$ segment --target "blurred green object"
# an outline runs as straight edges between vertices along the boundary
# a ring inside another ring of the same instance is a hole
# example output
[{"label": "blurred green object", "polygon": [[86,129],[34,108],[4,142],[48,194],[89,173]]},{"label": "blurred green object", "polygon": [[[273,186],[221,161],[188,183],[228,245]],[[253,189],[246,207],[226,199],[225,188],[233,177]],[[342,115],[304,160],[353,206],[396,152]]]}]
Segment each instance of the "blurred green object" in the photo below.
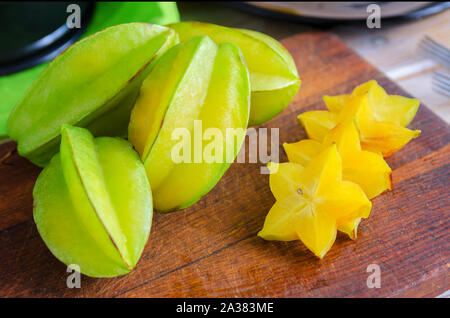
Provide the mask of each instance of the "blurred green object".
[{"label": "blurred green object", "polygon": [[[96,5],[93,17],[82,38],[105,28],[113,25],[131,22],[145,22],[163,25],[165,24],[179,22],[179,14],[175,2],[99,2]],[[0,141],[6,134],[6,122],[11,111],[33,82],[43,69],[47,66],[47,62],[31,68],[14,74],[0,77]]]}]

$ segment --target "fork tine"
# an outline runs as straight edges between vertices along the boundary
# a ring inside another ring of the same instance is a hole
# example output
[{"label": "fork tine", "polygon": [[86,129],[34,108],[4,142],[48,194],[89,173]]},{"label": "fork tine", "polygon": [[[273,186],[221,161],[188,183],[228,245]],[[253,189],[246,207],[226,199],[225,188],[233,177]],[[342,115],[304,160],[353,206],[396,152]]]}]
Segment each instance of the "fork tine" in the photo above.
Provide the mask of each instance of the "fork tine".
[{"label": "fork tine", "polygon": [[430,37],[429,36],[425,36],[424,42],[427,42],[432,46],[438,50],[444,53],[445,54],[449,55],[449,49],[444,46],[441,44],[437,42]]},{"label": "fork tine", "polygon": [[433,74],[436,76],[440,77],[449,81],[450,81],[450,74],[447,74],[443,72],[437,71],[436,70]]},{"label": "fork tine", "polygon": [[422,50],[427,51],[424,53],[430,53],[426,55],[432,55],[429,57],[435,57],[447,63],[448,64],[450,60],[450,53],[448,52],[445,54],[438,50],[430,46],[426,45],[426,43],[424,43],[421,47]]},{"label": "fork tine", "polygon": [[433,89],[437,92],[446,96],[450,97],[450,91],[447,89],[443,88],[438,85],[433,85]]},{"label": "fork tine", "polygon": [[419,47],[423,52],[427,56],[439,63],[444,65],[445,67],[450,68],[450,50],[449,50],[426,35],[421,41],[419,44]]},{"label": "fork tine", "polygon": [[433,90],[443,95],[450,97],[450,91],[447,89],[440,87],[442,86],[437,85],[433,85]]},{"label": "fork tine", "polygon": [[443,89],[448,90],[446,91],[450,92],[450,84],[446,83],[444,83],[437,81],[433,81],[434,85],[438,86]]},{"label": "fork tine", "polygon": [[433,89],[438,92],[442,94],[450,97],[450,76],[447,74],[443,72],[439,71],[436,71],[432,73],[432,79]]},{"label": "fork tine", "polygon": [[448,59],[450,58],[450,50],[449,50],[441,45],[432,40],[428,41],[423,43],[429,43],[428,46],[433,49],[436,53],[440,53],[438,54],[445,57]]},{"label": "fork tine", "polygon": [[448,77],[448,75],[441,73],[443,72],[436,71],[434,72],[433,73],[433,80],[443,83],[449,84],[450,86],[450,77]]}]

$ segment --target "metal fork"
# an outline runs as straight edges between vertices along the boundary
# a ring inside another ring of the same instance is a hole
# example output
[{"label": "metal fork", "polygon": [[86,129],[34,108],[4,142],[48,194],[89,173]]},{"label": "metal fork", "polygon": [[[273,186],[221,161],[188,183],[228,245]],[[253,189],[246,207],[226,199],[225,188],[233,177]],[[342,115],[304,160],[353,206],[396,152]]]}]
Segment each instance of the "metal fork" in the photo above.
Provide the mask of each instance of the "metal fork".
[{"label": "metal fork", "polygon": [[450,74],[447,73],[442,71],[434,71],[433,74],[432,78],[433,88],[438,92],[449,97],[450,97]]},{"label": "metal fork", "polygon": [[450,97],[450,75],[449,71],[450,67],[450,50],[444,46],[438,43],[428,36],[425,36],[419,44],[419,48],[424,55],[430,58],[444,67],[444,71],[434,71],[432,75],[432,82],[434,90],[446,96]]},{"label": "metal fork", "polygon": [[425,36],[420,43],[419,46],[423,53],[428,57],[434,60],[445,67],[450,69],[450,50],[444,46],[438,43],[428,36]]}]

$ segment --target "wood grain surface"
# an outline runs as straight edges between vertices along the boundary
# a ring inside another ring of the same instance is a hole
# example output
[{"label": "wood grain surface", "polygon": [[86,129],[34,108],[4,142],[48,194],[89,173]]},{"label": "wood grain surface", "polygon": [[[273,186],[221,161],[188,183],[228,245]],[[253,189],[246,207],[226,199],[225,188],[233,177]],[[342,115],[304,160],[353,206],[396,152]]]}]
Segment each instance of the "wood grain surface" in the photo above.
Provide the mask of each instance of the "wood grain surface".
[{"label": "wood grain surface", "polygon": [[[387,160],[393,171],[394,189],[375,198],[370,218],[361,222],[358,240],[352,241],[341,235],[323,260],[319,260],[299,242],[267,242],[256,236],[274,200],[268,185],[268,176],[259,173],[261,164],[234,163],[216,187],[198,203],[188,209],[168,214],[155,214],[149,241],[135,270],[128,275],[111,279],[95,279],[82,276],[80,289],[68,289],[66,266],[53,257],[40,238],[32,218],[32,188],[40,170],[18,155],[12,142],[0,145],[0,297],[406,297],[437,296],[450,288],[448,278],[450,241],[449,216],[450,197],[449,193],[450,135],[449,127],[422,104],[410,127],[422,130],[422,135]],[[290,106],[281,114],[261,127],[279,128],[281,162],[288,160],[281,148],[282,142],[292,142],[305,138],[305,133],[295,118],[301,112],[314,109],[326,109],[321,96],[351,92],[354,86],[374,77],[390,94],[405,94],[401,89],[343,44],[337,37],[325,32],[308,32],[281,41],[294,57],[302,80],[302,86]],[[369,289],[366,284],[369,264],[379,264],[381,271],[381,288]]]}]

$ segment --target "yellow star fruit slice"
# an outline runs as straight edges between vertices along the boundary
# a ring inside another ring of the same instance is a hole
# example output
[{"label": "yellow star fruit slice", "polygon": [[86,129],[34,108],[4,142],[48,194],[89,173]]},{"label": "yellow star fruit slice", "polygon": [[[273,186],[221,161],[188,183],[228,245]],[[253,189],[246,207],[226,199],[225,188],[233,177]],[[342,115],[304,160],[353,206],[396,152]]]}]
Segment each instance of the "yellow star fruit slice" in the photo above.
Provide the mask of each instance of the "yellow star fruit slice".
[{"label": "yellow star fruit slice", "polygon": [[414,131],[394,123],[386,121],[376,121],[373,111],[370,105],[367,95],[360,97],[353,97],[350,103],[343,108],[339,114],[339,121],[342,122],[351,118],[355,118],[360,134],[362,148],[373,152],[380,153],[385,157],[404,147],[410,140],[419,136],[420,134],[420,130],[414,130]]},{"label": "yellow star fruit slice", "polygon": [[349,94],[345,94],[341,95],[332,96],[324,95],[323,99],[329,111],[334,113],[337,114],[341,111],[345,104],[346,104],[350,101],[351,95]]},{"label": "yellow star fruit slice", "polygon": [[338,115],[334,113],[327,111],[309,111],[301,114],[297,117],[301,125],[304,127],[309,138],[319,141],[322,141],[328,131],[336,126],[338,122]]},{"label": "yellow star fruit slice", "polygon": [[350,239],[355,240],[357,237],[357,229],[362,218],[361,217],[357,217],[357,218],[338,227],[338,230],[346,234],[347,234]]},{"label": "yellow star fruit slice", "polygon": [[[358,184],[363,190],[370,200],[383,192],[392,188],[391,179],[391,169],[380,154],[362,150],[360,145],[359,134],[352,121],[339,124],[326,135],[322,143],[309,139],[302,140],[298,142],[289,144],[285,143],[283,146],[290,162],[297,163],[305,166],[312,160],[324,149],[335,143],[342,159],[343,179],[351,181]],[[337,229],[347,234],[351,239],[355,239],[357,235],[357,228],[361,219],[357,217]]]},{"label": "yellow star fruit slice", "polygon": [[360,144],[359,134],[353,122],[348,122],[339,124],[326,135],[322,143],[309,139],[302,140],[298,142],[290,144],[286,143],[283,146],[290,162],[298,163],[302,165],[307,165],[320,151],[334,143],[335,143],[343,161],[343,178],[356,183],[361,186],[370,200],[386,190],[391,189],[391,180],[390,176],[392,171],[381,155],[373,152],[362,150]]},{"label": "yellow star fruit slice", "polygon": [[374,118],[378,121],[387,121],[405,127],[412,121],[416,114],[419,107],[420,101],[417,99],[409,98],[397,95],[389,95],[375,80],[371,80],[358,86],[354,89],[351,95],[346,94],[334,96],[324,96],[324,101],[329,111],[336,113],[339,113],[346,103],[353,97],[367,95],[371,106],[374,112]]},{"label": "yellow star fruit slice", "polygon": [[343,171],[344,179],[357,183],[365,192],[370,200],[383,192],[392,188],[391,179],[391,175],[392,171],[382,156],[378,153],[362,150],[360,143],[359,134],[353,122],[349,122],[340,124],[330,131],[324,140],[324,146],[335,142],[341,155],[343,162]]},{"label": "yellow star fruit slice", "polygon": [[367,197],[359,186],[351,181],[342,181],[342,161],[335,144],[333,144],[320,153],[317,157],[308,164],[301,175],[301,183],[303,187],[303,191],[315,204],[316,209],[320,210],[334,217],[338,225],[344,224],[358,216],[366,218],[370,212],[371,204]]},{"label": "yellow star fruit slice", "polygon": [[297,163],[305,166],[315,157],[323,150],[323,145],[322,143],[312,139],[304,139],[294,143],[284,143],[283,147],[287,155],[289,162]]},{"label": "yellow star fruit slice", "polygon": [[[283,146],[287,154],[288,158],[290,162],[300,164],[304,166],[308,164],[320,152],[323,147],[323,144],[315,140],[309,139],[305,139],[298,142],[289,144],[284,142]],[[347,234],[352,240],[356,239],[357,235],[357,228],[361,220],[360,216],[338,227],[338,230]],[[345,161],[342,162],[345,164]],[[345,174],[344,177],[345,180]]]},{"label": "yellow star fruit slice", "polygon": [[312,205],[307,205],[301,212],[296,214],[294,220],[298,236],[305,246],[309,249],[318,257],[322,259],[332,246],[335,240],[337,231],[336,228],[336,221],[329,215],[319,210],[315,210]]},{"label": "yellow star fruit slice", "polygon": [[296,232],[290,221],[296,210],[302,209],[307,202],[299,196],[298,186],[303,166],[292,163],[277,163],[269,162],[268,167],[270,171],[269,183],[271,191],[274,196],[276,201],[269,212],[266,219],[267,226],[265,229],[267,233],[264,238],[268,240],[290,241],[299,239]]},{"label": "yellow star fruit slice", "polygon": [[338,228],[358,218],[367,218],[371,209],[371,203],[358,185],[352,182],[342,180],[342,160],[334,144],[320,152],[314,160],[304,167],[295,163],[270,164],[270,187],[277,201],[267,215],[264,225],[258,236],[268,240],[274,240],[289,241],[298,239],[319,258],[323,258],[334,242]]},{"label": "yellow star fruit slice", "polygon": [[326,134],[339,123],[350,120],[354,120],[360,133],[361,145],[364,150],[380,153],[385,157],[390,155],[404,146],[412,139],[420,136],[420,130],[410,130],[396,123],[385,121],[378,121],[375,116],[367,95],[361,96],[353,96],[349,98],[345,105],[338,113],[323,111],[311,111],[299,115],[300,122],[304,126],[309,138],[322,142]]}]

